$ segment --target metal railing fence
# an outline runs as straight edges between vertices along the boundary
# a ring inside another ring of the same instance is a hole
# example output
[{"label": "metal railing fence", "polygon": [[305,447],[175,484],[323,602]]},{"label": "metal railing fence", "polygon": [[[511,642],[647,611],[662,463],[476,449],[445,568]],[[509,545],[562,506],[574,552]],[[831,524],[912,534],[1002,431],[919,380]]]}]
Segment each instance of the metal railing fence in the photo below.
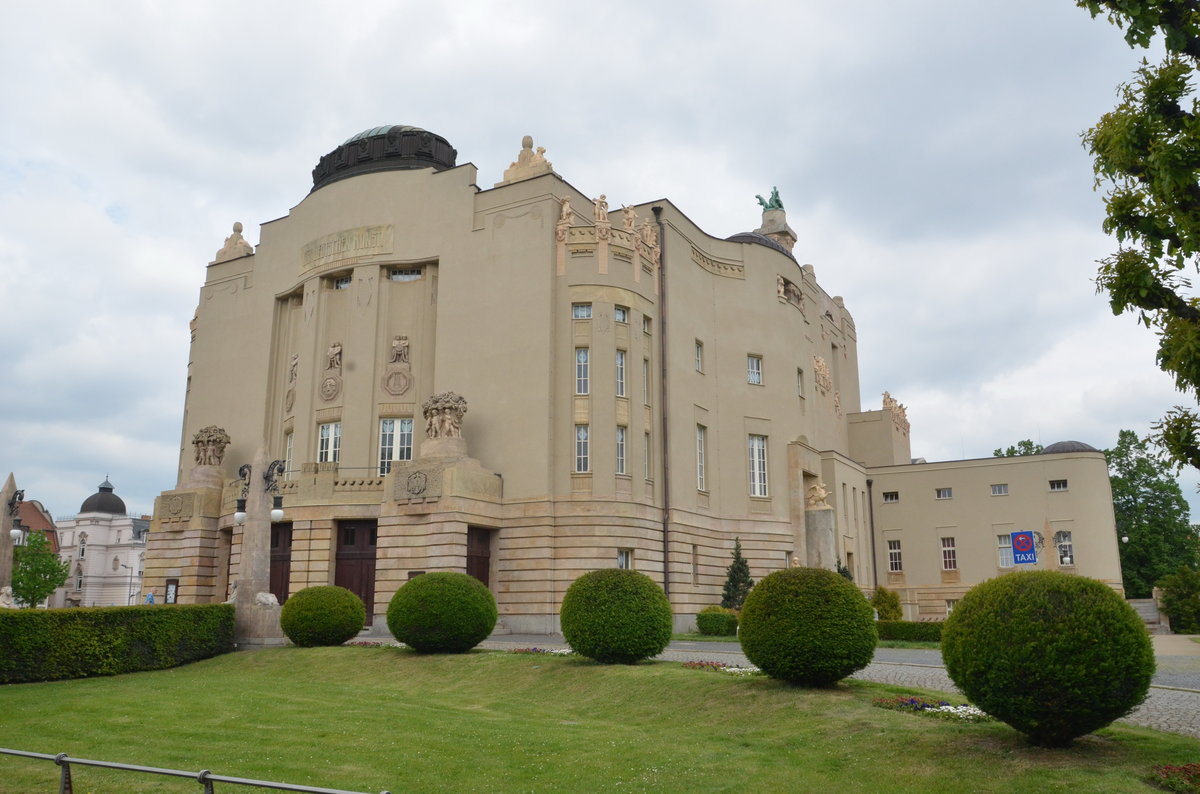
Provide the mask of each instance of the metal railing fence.
[{"label": "metal railing fence", "polygon": [[[196,772],[127,764],[90,759],[69,757],[66,752],[55,755],[0,748],[0,754],[52,761],[60,767],[59,794],[73,794],[72,774],[71,765],[99,767],[141,773],[193,779],[203,787],[204,794],[214,794],[214,783],[222,783],[312,794],[372,794],[365,792],[327,788],[218,775],[206,769]],[[380,794],[391,794],[385,790]]]}]

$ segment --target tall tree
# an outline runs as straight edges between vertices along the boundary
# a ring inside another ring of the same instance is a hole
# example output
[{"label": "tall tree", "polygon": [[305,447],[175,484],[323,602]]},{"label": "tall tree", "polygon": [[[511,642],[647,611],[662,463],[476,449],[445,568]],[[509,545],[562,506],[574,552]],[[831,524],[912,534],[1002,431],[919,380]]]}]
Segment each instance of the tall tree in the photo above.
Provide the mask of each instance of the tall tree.
[{"label": "tall tree", "polygon": [[48,540],[42,532],[29,532],[25,545],[15,547],[12,580],[13,598],[20,606],[34,607],[66,582],[69,574],[69,563],[60,559],[51,548]]},{"label": "tall tree", "polygon": [[[1123,31],[1129,46],[1147,48],[1156,38],[1162,41],[1166,56],[1155,66],[1143,59],[1132,80],[1119,88],[1120,103],[1082,137],[1093,159],[1097,186],[1107,188],[1104,230],[1117,238],[1119,250],[1100,262],[1097,290],[1108,294],[1114,315],[1129,312],[1158,335],[1157,365],[1173,376],[1177,388],[1195,401],[1200,395],[1200,301],[1192,295],[1188,271],[1200,265],[1200,120],[1194,81],[1200,62],[1200,13],[1194,0],[1075,0],[1094,17],[1102,13]],[[1154,440],[1174,463],[1200,468],[1200,420],[1194,407],[1175,406],[1155,426]]]},{"label": "tall tree", "polygon": [[1200,538],[1189,522],[1189,507],[1170,466],[1151,453],[1148,440],[1139,438],[1133,431],[1121,429],[1116,447],[1105,452],[1109,468],[1118,537],[1129,539],[1119,544],[1124,587],[1128,597],[1147,598],[1158,580],[1184,565],[1193,569],[1200,566]]},{"label": "tall tree", "polygon": [[721,606],[730,609],[736,609],[740,610],[747,595],[754,585],[754,581],[750,576],[749,564],[742,554],[740,536],[736,539],[731,563],[727,570],[727,578],[724,585]]},{"label": "tall tree", "polygon": [[1027,439],[1019,441],[1015,446],[1010,446],[1006,449],[996,448],[993,453],[994,457],[1008,457],[1039,454],[1043,451],[1043,446]]}]

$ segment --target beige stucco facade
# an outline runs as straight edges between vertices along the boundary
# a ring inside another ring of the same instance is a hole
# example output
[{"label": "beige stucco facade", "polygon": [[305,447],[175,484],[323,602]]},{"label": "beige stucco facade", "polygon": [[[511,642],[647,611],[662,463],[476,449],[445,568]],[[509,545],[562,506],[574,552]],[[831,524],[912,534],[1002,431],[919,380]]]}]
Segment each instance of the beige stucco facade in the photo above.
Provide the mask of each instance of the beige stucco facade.
[{"label": "beige stucco facade", "polygon": [[[289,591],[370,577],[368,612],[381,616],[395,590],[417,571],[468,570],[487,579],[506,627],[516,631],[554,631],[562,594],[578,575],[597,568],[631,564],[665,586],[682,627],[704,606],[718,601],[735,538],[740,538],[755,579],[794,562],[833,567],[839,557],[867,589],[880,577],[879,534],[870,531],[881,480],[906,476],[910,428],[898,403],[860,414],[856,327],[842,300],[823,291],[812,267],[795,261],[782,208],[767,207],[759,231],[722,239],[708,235],[666,198],[616,210],[577,191],[526,145],[501,184],[482,190],[473,164],[457,165],[446,141],[414,128],[391,127],[355,137],[320,161],[313,191],[284,217],[263,224],[256,248],[233,233],[210,266],[194,318],[177,487],[157,499],[146,566],[146,587],[176,587],[180,601],[224,601],[239,573],[242,530],[233,517],[242,486],[236,472],[260,448],[286,463],[281,485],[290,549],[281,538],[271,553]],[[459,439],[430,438],[421,409],[430,396],[453,391],[468,401]],[[200,429],[216,425],[231,439],[219,459],[204,459],[191,442]]]}]

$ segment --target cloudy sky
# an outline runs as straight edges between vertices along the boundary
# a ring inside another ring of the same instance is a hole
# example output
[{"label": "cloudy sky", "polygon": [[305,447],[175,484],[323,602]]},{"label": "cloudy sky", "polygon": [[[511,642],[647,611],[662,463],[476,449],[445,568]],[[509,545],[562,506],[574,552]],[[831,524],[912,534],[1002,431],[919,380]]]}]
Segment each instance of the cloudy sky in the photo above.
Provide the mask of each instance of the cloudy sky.
[{"label": "cloudy sky", "polygon": [[[782,2],[380,2],[37,2],[0,5],[0,304],[4,373],[0,387],[0,467],[58,517],[71,515],[107,474],[132,511],[150,511],[156,493],[175,486],[190,321],[206,267],[236,219],[256,243],[259,224],[285,214],[306,195],[317,158],[362,129],[390,123],[419,125],[445,136],[479,171],[479,185],[496,183],[528,133],[566,179],[588,194],[606,193],[613,206],[668,197],[708,232],[723,237],[759,225],[756,196],[777,185],[799,239],[795,252],[831,294],[843,295],[858,327],[863,409],[876,407],[885,388],[910,408],[914,454],[934,460],[984,456],[1021,438],[1112,446],[1121,427],[1143,433],[1166,408],[1183,400],[1154,364],[1154,338],[1128,317],[1114,318],[1092,284],[1096,261],[1115,247],[1099,230],[1103,209],[1078,135],[1115,103],[1115,85],[1128,78],[1142,54],[1128,50],[1117,30],[1064,0],[786,0]],[[1181,481],[1196,505],[1196,480]]]}]

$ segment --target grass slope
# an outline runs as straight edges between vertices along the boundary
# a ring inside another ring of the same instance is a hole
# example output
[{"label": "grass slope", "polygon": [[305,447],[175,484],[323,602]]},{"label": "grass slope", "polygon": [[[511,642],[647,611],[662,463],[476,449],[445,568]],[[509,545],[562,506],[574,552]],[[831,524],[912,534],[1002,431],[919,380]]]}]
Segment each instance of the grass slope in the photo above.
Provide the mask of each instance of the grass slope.
[{"label": "grass slope", "polygon": [[[423,656],[392,647],[279,648],[227,655],[180,668],[105,678],[0,687],[0,746],[81,757],[363,791],[765,791],[806,790],[850,792],[1149,792],[1141,781],[1153,764],[1199,761],[1196,740],[1122,726],[1079,741],[1067,751],[1032,748],[1003,724],[957,724],[871,707],[871,698],[908,690],[850,681],[827,691],[797,689],[760,677],[742,679],[665,662],[605,667],[581,659],[479,651],[459,656]],[[76,767],[75,790],[95,792],[197,791],[195,782]],[[52,763],[0,756],[0,792],[53,791],[58,772]]]}]

